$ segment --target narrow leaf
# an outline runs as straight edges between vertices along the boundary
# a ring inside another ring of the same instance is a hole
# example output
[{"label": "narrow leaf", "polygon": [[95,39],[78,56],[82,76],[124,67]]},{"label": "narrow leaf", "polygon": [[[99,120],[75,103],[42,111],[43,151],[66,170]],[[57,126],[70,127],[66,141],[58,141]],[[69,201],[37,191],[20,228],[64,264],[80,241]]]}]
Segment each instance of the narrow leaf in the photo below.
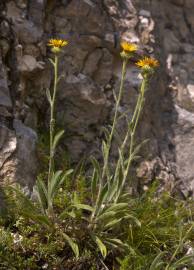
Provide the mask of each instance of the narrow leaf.
[{"label": "narrow leaf", "polygon": [[61,177],[62,171],[63,170],[58,170],[57,172],[53,173],[53,174],[48,184],[48,200],[52,200],[53,196],[56,192],[56,187],[58,186],[59,178]]},{"label": "narrow leaf", "polygon": [[93,173],[91,183],[91,188],[92,200],[94,203],[97,192],[97,184],[99,180],[99,175],[97,171],[96,170],[95,168],[93,171]]},{"label": "narrow leaf", "polygon": [[55,66],[55,62],[50,58],[48,58],[52,65]]},{"label": "narrow leaf", "polygon": [[107,211],[102,214],[98,216],[97,220],[100,221],[101,219],[102,222],[109,218],[111,218],[115,216],[116,214],[116,212],[112,211]]},{"label": "narrow leaf", "polygon": [[110,207],[106,209],[107,213],[109,211],[115,211],[116,212],[117,211],[128,210],[128,203],[114,203],[116,204],[112,204]]},{"label": "narrow leaf", "polygon": [[117,100],[117,96],[114,90],[113,91],[113,96],[116,103],[118,99]]},{"label": "narrow leaf", "polygon": [[93,166],[100,176],[100,172],[101,170],[99,162],[95,159],[97,158],[91,157],[91,161]]},{"label": "narrow leaf", "polygon": [[135,216],[131,215],[125,215],[125,219],[131,219],[135,222],[138,227],[141,227],[141,223]]},{"label": "narrow leaf", "polygon": [[68,170],[62,175],[61,175],[63,172],[61,170],[56,172],[51,179],[49,191],[50,191],[50,199],[53,200],[59,189],[66,179],[66,177],[72,173],[74,171],[71,169],[69,170]]},{"label": "narrow leaf", "polygon": [[187,266],[185,264],[192,262],[192,261],[194,258],[194,254],[190,255],[187,255],[178,260],[174,263],[173,263],[172,267],[176,269],[178,267],[183,266]]},{"label": "narrow leaf", "polygon": [[96,212],[97,214],[102,211],[104,207],[102,207],[106,199],[108,192],[108,184],[105,184],[101,191],[99,198],[98,204],[97,204],[96,208]]},{"label": "narrow leaf", "polygon": [[101,253],[104,258],[107,256],[107,248],[106,247],[100,239],[99,237],[95,236],[93,238],[99,249]]},{"label": "narrow leaf", "polygon": [[110,136],[110,132],[109,132],[108,128],[104,127],[102,127],[102,131],[104,132],[107,143],[108,141]]},{"label": "narrow leaf", "polygon": [[93,212],[94,210],[94,208],[90,206],[85,204],[79,204],[81,203],[77,204],[73,204],[72,206],[78,209],[89,210],[87,211]]},{"label": "narrow leaf", "polygon": [[48,203],[48,194],[47,189],[44,182],[40,179],[38,179],[36,183],[35,189],[36,189],[39,200],[40,203],[43,209],[46,210]]},{"label": "narrow leaf", "polygon": [[53,152],[55,150],[57,145],[59,141],[63,135],[64,134],[64,130],[59,131],[54,137],[53,144]]},{"label": "narrow leaf", "polygon": [[51,104],[52,102],[51,93],[50,95],[50,91],[47,87],[46,92],[46,94],[48,102]]},{"label": "narrow leaf", "polygon": [[116,219],[115,217],[115,219],[111,221],[104,226],[104,228],[108,230],[109,229],[117,225],[121,222],[123,218]]},{"label": "narrow leaf", "polygon": [[91,159],[92,164],[94,168],[91,182],[91,189],[93,202],[95,197],[96,196],[97,190],[97,184],[98,184],[101,173],[101,171],[99,163],[93,156]]},{"label": "narrow leaf", "polygon": [[66,233],[62,233],[63,236],[68,243],[72,249],[72,250],[74,253],[77,259],[78,257],[79,259],[79,250],[78,245],[74,242],[72,238],[67,235]]},{"label": "narrow leaf", "polygon": [[102,152],[104,160],[105,161],[108,154],[108,148],[107,144],[103,139],[102,144]]},{"label": "narrow leaf", "polygon": [[107,243],[115,245],[115,247],[120,247],[121,248],[128,249],[129,247],[127,244],[123,243],[120,239],[114,238],[106,238],[106,241]]},{"label": "narrow leaf", "polygon": [[161,261],[162,256],[167,252],[160,252],[155,258],[152,263],[149,270],[155,270],[159,269],[157,270],[161,269],[159,267],[165,264],[164,263],[164,262]]}]

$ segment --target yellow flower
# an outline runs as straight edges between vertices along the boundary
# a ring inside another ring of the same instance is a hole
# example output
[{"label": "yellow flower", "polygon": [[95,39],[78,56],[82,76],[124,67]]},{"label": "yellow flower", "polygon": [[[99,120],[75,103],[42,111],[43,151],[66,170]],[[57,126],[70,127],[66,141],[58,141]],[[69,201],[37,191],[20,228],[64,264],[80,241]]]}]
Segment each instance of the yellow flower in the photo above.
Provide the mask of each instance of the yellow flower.
[{"label": "yellow flower", "polygon": [[139,60],[136,64],[137,66],[141,68],[146,69],[153,68],[151,69],[158,67],[159,65],[158,59],[157,61],[156,59],[149,57],[144,57],[143,59]]},{"label": "yellow flower", "polygon": [[123,50],[125,53],[129,53],[137,51],[137,46],[134,44],[123,41],[122,43],[121,41],[121,46]]},{"label": "yellow flower", "polygon": [[60,52],[62,47],[66,46],[68,43],[68,41],[59,39],[50,39],[48,45],[49,46],[53,47],[52,48],[52,50],[51,48],[52,52],[56,53]]}]

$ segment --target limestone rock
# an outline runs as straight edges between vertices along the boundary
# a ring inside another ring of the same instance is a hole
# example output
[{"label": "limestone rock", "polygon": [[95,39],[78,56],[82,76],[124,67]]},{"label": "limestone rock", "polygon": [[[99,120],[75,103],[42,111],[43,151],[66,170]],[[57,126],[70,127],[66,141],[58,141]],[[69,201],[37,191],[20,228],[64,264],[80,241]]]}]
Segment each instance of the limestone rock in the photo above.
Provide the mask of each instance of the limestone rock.
[{"label": "limestone rock", "polygon": [[42,30],[38,29],[36,25],[35,26],[33,22],[25,20],[18,22],[14,25],[14,30],[17,36],[20,43],[23,44],[27,44],[36,43],[41,41],[42,34],[43,34]]},{"label": "limestone rock", "polygon": [[17,143],[17,149],[15,155],[15,161],[17,162],[17,166],[15,172],[15,181],[19,182],[22,186],[27,186],[32,190],[34,183],[36,178],[38,165],[36,155],[36,150],[37,136],[36,132],[31,129],[32,128],[27,127],[19,120],[14,120],[14,128],[16,133]]},{"label": "limestone rock", "polygon": [[8,87],[7,76],[2,60],[0,55],[0,105],[2,106],[9,107],[9,109],[12,105],[9,89]]},{"label": "limestone rock", "polygon": [[[137,142],[149,137],[149,143],[142,149],[140,167],[135,176],[139,182],[148,185],[156,178],[173,189],[179,186],[186,195],[193,186],[193,154],[194,70],[194,25],[193,14],[194,4],[193,0],[146,1],[138,0],[89,0],[55,1],[37,0],[21,1],[21,0],[0,1],[0,122],[3,145],[1,147],[0,157],[1,163],[0,173],[2,181],[8,178],[32,186],[36,178],[36,131],[39,117],[44,130],[48,130],[48,118],[49,112],[45,94],[45,88],[52,88],[52,72],[50,63],[45,59],[52,56],[46,45],[49,38],[63,38],[69,40],[69,44],[60,55],[60,70],[62,78],[59,84],[58,99],[56,108],[57,122],[67,132],[61,145],[62,150],[68,149],[73,162],[78,162],[82,156],[89,156],[92,152],[100,159],[101,126],[109,124],[114,112],[113,99],[113,90],[117,92],[121,74],[120,41],[124,40],[137,43],[139,50],[128,67],[124,93],[120,111],[126,111],[130,117],[136,100],[141,79],[138,76],[138,71],[133,62],[143,55],[151,54],[159,58],[160,64],[159,75],[155,75],[146,94],[146,104],[138,131]],[[122,134],[126,127],[124,121],[119,128]]]},{"label": "limestone rock", "polygon": [[24,55],[20,60],[19,66],[18,69],[21,73],[26,73],[24,74],[34,72],[38,70],[42,70],[44,67],[44,62],[40,61],[36,61],[36,60],[33,56],[29,55]]},{"label": "limestone rock", "polygon": [[1,169],[9,158],[11,157],[16,149],[17,143],[16,137],[14,132],[10,130],[6,127],[4,126],[0,126],[0,171]]},{"label": "limestone rock", "polygon": [[[98,85],[86,76],[82,74],[78,74],[78,76],[70,76],[66,78],[66,84],[63,91],[61,88],[59,99],[60,100],[58,106],[59,112],[57,115],[57,120],[60,125],[63,125],[66,131],[72,135],[73,145],[75,142],[75,147],[69,146],[69,139],[65,140],[65,144],[67,144],[67,148],[72,148],[73,152],[69,151],[73,161],[78,161],[80,158],[82,153],[86,151],[86,150],[90,151],[87,146],[88,143],[92,148],[92,143],[96,135],[94,131],[93,132],[93,127],[99,127],[102,122],[106,117],[107,113],[107,109],[106,98]],[[85,147],[83,141],[86,141]]]}]

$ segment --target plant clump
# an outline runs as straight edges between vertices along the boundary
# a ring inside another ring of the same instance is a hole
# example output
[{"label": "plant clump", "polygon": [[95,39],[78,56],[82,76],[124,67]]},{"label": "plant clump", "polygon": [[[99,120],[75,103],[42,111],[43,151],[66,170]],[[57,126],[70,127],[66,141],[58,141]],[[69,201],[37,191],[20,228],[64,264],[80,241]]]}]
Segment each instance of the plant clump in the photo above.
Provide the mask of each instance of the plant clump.
[{"label": "plant clump", "polygon": [[[102,163],[93,156],[91,158],[92,173],[88,176],[83,168],[75,170],[71,168],[63,170],[56,170],[55,157],[57,147],[64,134],[64,130],[56,131],[55,116],[56,102],[60,77],[58,67],[60,59],[60,53],[67,45],[69,41],[58,39],[51,39],[48,44],[51,48],[52,55],[50,61],[54,71],[54,81],[52,91],[47,88],[46,93],[50,109],[48,170],[38,177],[34,189],[33,197],[28,197],[20,186],[9,186],[5,188],[5,192],[7,200],[7,213],[1,218],[0,237],[0,269],[72,269],[94,270],[111,269],[125,270],[129,269],[170,270],[179,269],[183,266],[193,265],[193,255],[188,254],[187,247],[193,248],[194,233],[193,228],[193,212],[192,203],[188,202],[186,211],[185,208],[186,202],[178,202],[169,195],[165,193],[156,198],[156,189],[151,189],[138,198],[128,192],[128,188],[131,184],[129,180],[132,164],[136,160],[144,142],[138,145],[136,141],[136,133],[151,78],[160,64],[155,58],[147,57],[139,60],[136,64],[139,68],[142,78],[137,100],[132,116],[128,116],[124,113],[120,113],[119,109],[124,90],[124,83],[126,79],[128,64],[138,49],[136,45],[125,42],[121,43],[121,55],[122,63],[121,80],[118,95],[114,94],[115,98],[115,109],[112,124],[104,129],[104,138],[102,142]],[[110,156],[115,137],[118,133],[117,127],[121,118],[125,118],[127,128],[123,138],[117,147],[118,158],[113,168],[110,163]]]}]

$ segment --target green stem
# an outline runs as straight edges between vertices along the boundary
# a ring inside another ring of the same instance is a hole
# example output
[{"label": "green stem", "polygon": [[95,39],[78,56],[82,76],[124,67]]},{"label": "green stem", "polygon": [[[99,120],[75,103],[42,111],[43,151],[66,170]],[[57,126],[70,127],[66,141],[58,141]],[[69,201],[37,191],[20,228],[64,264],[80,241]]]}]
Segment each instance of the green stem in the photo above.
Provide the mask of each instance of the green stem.
[{"label": "green stem", "polygon": [[113,120],[113,125],[112,123],[111,131],[108,142],[108,147],[107,154],[105,158],[104,163],[102,175],[102,182],[103,182],[105,175],[107,171],[108,164],[110,152],[112,141],[116,126],[117,122],[119,108],[123,92],[124,83],[126,74],[126,68],[128,60],[127,58],[124,58],[123,61],[122,71],[121,80],[118,97],[116,101],[115,112]]},{"label": "green stem", "polygon": [[[129,149],[129,154],[127,166],[124,174],[123,179],[121,186],[118,191],[117,195],[116,200],[117,201],[123,189],[127,178],[131,163],[133,159],[133,158],[134,138],[136,133],[136,130],[139,120],[143,105],[145,92],[147,80],[145,77],[142,82],[140,91],[134,112],[131,122],[132,127],[132,131],[131,129],[130,131],[130,125],[129,127],[124,141],[121,147],[121,148],[123,151],[130,133],[131,135],[131,137]],[[133,125],[134,122],[134,127]],[[129,132],[131,131],[131,133]]]},{"label": "green stem", "polygon": [[130,146],[129,157],[133,156],[132,155],[134,143],[134,138],[138,122],[139,122],[139,119],[143,104],[144,100],[145,89],[146,83],[146,79],[143,79],[141,87],[140,94],[138,100],[137,106],[137,110],[135,110],[134,114],[136,118],[132,119],[132,125],[135,120],[135,123],[133,127],[132,128],[131,137]]},{"label": "green stem", "polygon": [[108,139],[107,146],[107,150],[106,155],[104,158],[104,164],[103,168],[102,175],[100,178],[99,186],[95,206],[95,210],[92,215],[91,218],[92,221],[94,217],[95,217],[98,211],[97,207],[99,202],[101,192],[102,192],[103,185],[105,176],[106,176],[108,169],[108,164],[109,160],[110,152],[112,141],[116,126],[117,122],[118,115],[119,109],[120,104],[123,92],[124,83],[126,74],[126,69],[128,61],[128,59],[124,57],[123,62],[122,69],[121,80],[118,97],[117,97],[116,101],[115,112],[111,129],[110,135]]},{"label": "green stem", "polygon": [[132,119],[130,124],[131,124],[132,127],[136,118],[139,106],[141,98],[141,92],[138,96],[138,97],[135,109],[133,115]]},{"label": "green stem", "polygon": [[54,114],[55,112],[55,102],[57,89],[58,71],[58,57],[55,53],[54,66],[54,79],[53,94],[51,99],[50,108],[50,146],[49,163],[48,181],[48,186],[51,179],[53,173],[54,165],[54,158],[53,141],[54,136],[55,122]]}]

